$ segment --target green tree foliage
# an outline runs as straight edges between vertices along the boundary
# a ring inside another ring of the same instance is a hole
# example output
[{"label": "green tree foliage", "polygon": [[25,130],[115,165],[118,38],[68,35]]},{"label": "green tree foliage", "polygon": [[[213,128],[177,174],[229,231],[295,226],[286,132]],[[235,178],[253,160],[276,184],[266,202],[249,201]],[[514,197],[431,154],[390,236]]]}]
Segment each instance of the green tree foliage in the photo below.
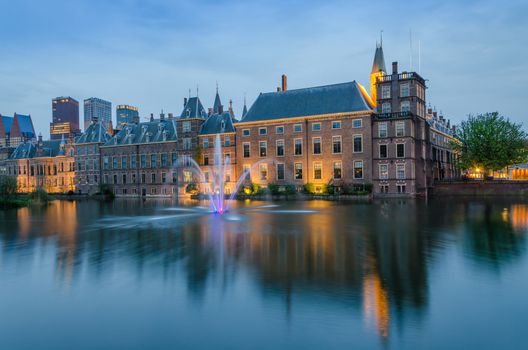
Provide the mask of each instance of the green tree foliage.
[{"label": "green tree foliage", "polygon": [[487,172],[500,170],[510,165],[525,162],[527,158],[526,143],[527,145],[527,135],[522,129],[522,125],[511,122],[508,118],[500,116],[498,112],[493,112],[474,116],[470,115],[467,120],[462,122],[457,129],[456,135],[458,142],[452,142],[452,148],[460,155],[457,160],[459,168],[466,170],[472,168],[479,167],[483,169]]},{"label": "green tree foliage", "polygon": [[10,176],[0,176],[0,197],[3,199],[8,199],[16,195],[17,191],[17,182],[15,178]]}]

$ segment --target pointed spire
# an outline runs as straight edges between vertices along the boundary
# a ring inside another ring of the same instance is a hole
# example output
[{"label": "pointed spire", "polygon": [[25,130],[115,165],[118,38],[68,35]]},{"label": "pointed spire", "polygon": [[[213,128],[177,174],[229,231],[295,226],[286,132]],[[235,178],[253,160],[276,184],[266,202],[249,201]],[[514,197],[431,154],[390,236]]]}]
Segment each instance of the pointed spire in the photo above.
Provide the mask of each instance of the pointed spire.
[{"label": "pointed spire", "polygon": [[242,118],[244,118],[247,113],[246,99],[246,95],[244,92],[244,103],[242,115]]},{"label": "pointed spire", "polygon": [[221,113],[222,109],[223,109],[219,95],[218,88],[218,84],[217,82],[216,89],[216,93],[213,109],[214,114],[218,114]]},{"label": "pointed spire", "polygon": [[377,73],[381,71],[385,73],[386,71],[384,57],[382,46],[382,44],[378,45],[380,46],[376,45],[376,49],[373,63],[371,73]]}]

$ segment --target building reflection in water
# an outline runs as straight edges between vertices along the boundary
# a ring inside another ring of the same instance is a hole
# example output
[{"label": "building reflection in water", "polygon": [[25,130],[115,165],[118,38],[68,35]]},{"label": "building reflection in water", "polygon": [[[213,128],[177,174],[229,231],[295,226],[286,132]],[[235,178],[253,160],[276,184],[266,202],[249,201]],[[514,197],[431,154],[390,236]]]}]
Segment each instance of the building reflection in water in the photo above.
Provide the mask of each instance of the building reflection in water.
[{"label": "building reflection in water", "polygon": [[[115,277],[116,272],[125,269],[132,271],[137,285],[145,283],[145,279],[160,278],[167,284],[184,279],[190,300],[201,303],[209,288],[226,289],[241,273],[249,274],[264,298],[281,299],[287,316],[308,303],[339,309],[346,313],[355,312],[363,317],[366,325],[383,339],[388,339],[393,329],[403,328],[407,320],[420,322],[428,306],[428,266],[434,263],[437,253],[453,242],[461,241],[472,253],[471,257],[480,262],[482,256],[491,257],[498,263],[519,255],[524,248],[524,235],[514,234],[528,229],[528,208],[526,204],[503,205],[499,203],[454,203],[447,201],[385,201],[366,204],[357,203],[348,205],[322,201],[289,204],[273,209],[262,208],[246,212],[246,221],[230,222],[216,215],[182,216],[163,210],[172,203],[164,203],[118,200],[110,203],[57,201],[46,208],[19,209],[13,219],[18,223],[13,230],[0,231],[0,247],[5,247],[7,242],[14,239],[25,240],[30,247],[32,238],[54,237],[57,243],[55,275],[64,286],[74,285],[76,276],[82,269],[97,281],[104,282]],[[300,208],[317,211],[309,215],[280,210]],[[93,226],[103,217],[111,220],[108,226]],[[18,252],[4,248],[3,256]],[[451,240],[451,235],[459,235],[461,240]]]}]

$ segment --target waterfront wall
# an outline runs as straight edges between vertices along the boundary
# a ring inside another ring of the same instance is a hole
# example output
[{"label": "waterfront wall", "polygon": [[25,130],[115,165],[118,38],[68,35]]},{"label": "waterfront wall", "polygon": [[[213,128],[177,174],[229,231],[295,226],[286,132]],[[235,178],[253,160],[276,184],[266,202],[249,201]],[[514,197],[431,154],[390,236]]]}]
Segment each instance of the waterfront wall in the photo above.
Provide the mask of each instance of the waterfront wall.
[{"label": "waterfront wall", "polygon": [[434,187],[431,192],[433,196],[528,196],[528,181],[513,181],[495,180],[493,181],[456,181],[436,182]]}]

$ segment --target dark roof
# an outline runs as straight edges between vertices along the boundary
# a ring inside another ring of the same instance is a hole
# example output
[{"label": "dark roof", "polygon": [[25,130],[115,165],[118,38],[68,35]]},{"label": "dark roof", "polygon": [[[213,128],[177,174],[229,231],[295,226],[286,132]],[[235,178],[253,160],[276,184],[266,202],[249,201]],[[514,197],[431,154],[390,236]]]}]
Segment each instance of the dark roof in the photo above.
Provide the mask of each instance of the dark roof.
[{"label": "dark roof", "polygon": [[5,133],[8,134],[10,133],[12,124],[14,118],[12,117],[6,116],[2,116],[2,120],[4,124],[5,129]]},{"label": "dark roof", "polygon": [[218,134],[222,133],[235,132],[231,115],[229,112],[225,112],[222,114],[214,114],[208,117],[201,127],[200,131],[200,135]]},{"label": "dark roof", "polygon": [[244,118],[248,111],[247,108],[246,103],[244,103],[242,114],[242,118]]},{"label": "dark roof", "polygon": [[376,49],[372,68],[371,73],[378,73],[380,70],[386,73],[386,71],[384,57],[382,46],[381,45],[376,47]]},{"label": "dark roof", "polygon": [[371,111],[371,109],[361,93],[357,83],[355,81],[346,83],[292,90],[281,92],[261,93],[256,100],[247,113],[240,122],[248,122],[315,115],[319,115],[348,112]]},{"label": "dark roof", "polygon": [[221,102],[220,97],[218,92],[217,90],[213,107],[213,112],[216,114],[220,113],[220,109],[222,105]]},{"label": "dark roof", "polygon": [[39,147],[39,143],[27,142],[21,144],[17,146],[9,158],[10,159],[21,159],[43,157],[54,157],[58,155],[63,155],[65,152],[61,152],[61,142],[64,142],[64,140],[49,140],[45,141],[42,141],[42,143]]},{"label": "dark roof", "polygon": [[128,124],[115,135],[106,142],[104,146],[139,144],[169,141],[177,141],[176,121],[173,117],[169,119],[159,120],[159,119],[152,121],[135,124]]},{"label": "dark roof", "polygon": [[12,123],[18,123],[18,127],[21,135],[22,136],[26,138],[34,138],[37,136],[36,135],[31,118],[29,115],[24,115],[15,113],[14,119],[17,120]]},{"label": "dark roof", "polygon": [[89,127],[80,136],[76,138],[75,142],[76,144],[91,143],[98,143],[96,142],[106,143],[111,137],[106,131],[105,127],[103,125],[101,121],[96,123],[91,123]]},{"label": "dark roof", "polygon": [[191,97],[187,102],[180,116],[182,118],[205,118],[207,114],[199,98],[197,97]]}]

